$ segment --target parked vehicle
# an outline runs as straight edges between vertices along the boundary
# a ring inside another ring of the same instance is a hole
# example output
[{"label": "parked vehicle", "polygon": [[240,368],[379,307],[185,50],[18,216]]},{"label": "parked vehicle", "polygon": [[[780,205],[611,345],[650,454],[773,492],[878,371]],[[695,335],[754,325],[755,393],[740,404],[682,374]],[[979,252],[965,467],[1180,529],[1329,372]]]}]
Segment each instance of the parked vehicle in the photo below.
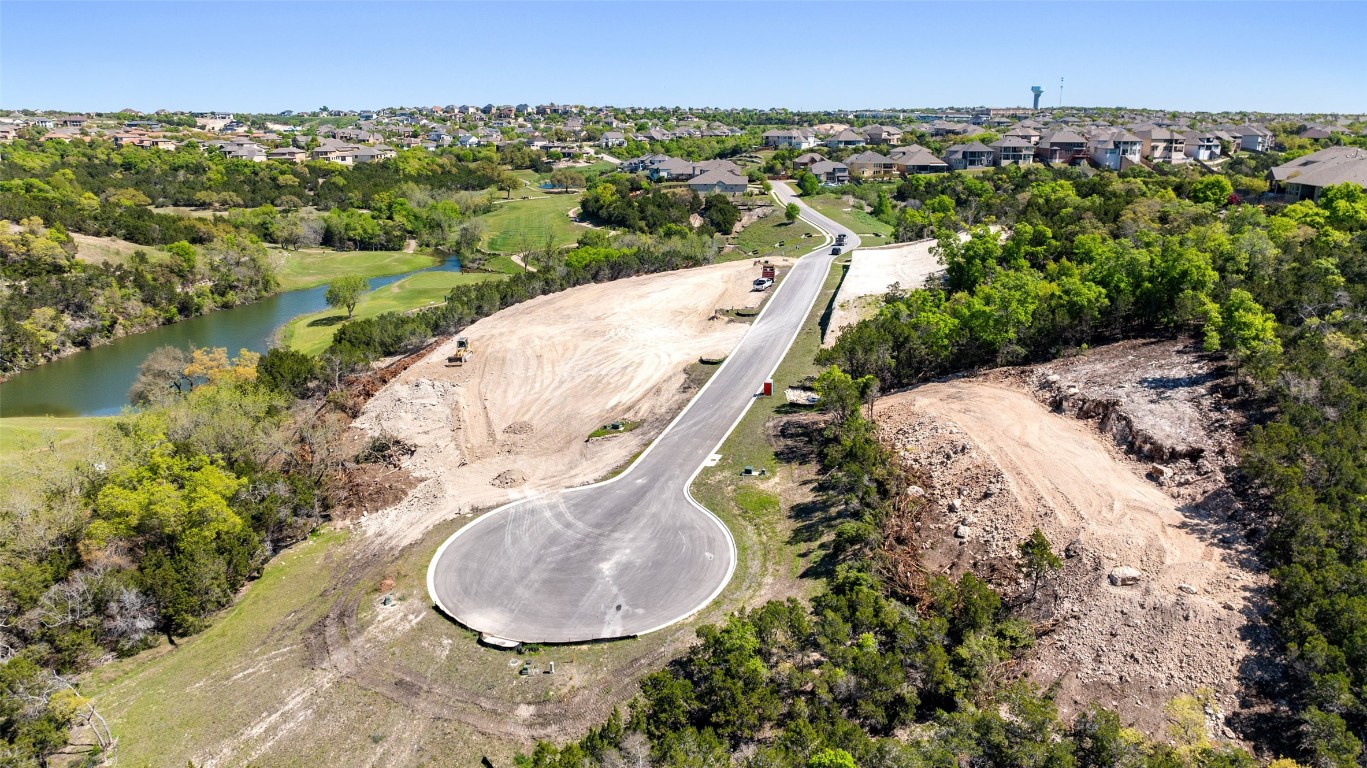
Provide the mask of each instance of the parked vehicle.
[{"label": "parked vehicle", "polygon": [[832,255],[840,255],[842,251],[842,248],[838,246],[834,246],[831,251]]},{"label": "parked vehicle", "polygon": [[774,281],[768,278],[756,278],[752,284],[752,291],[763,291],[772,285]]}]

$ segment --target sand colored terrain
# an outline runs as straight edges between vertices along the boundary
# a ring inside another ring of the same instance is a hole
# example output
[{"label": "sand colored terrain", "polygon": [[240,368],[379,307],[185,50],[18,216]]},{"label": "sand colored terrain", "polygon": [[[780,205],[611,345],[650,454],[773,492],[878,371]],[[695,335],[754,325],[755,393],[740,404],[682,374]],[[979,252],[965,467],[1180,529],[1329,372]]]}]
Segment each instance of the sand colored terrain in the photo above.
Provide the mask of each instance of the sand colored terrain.
[{"label": "sand colored terrain", "polygon": [[[877,401],[877,419],[905,461],[928,477],[930,506],[918,532],[924,564],[930,572],[989,574],[1023,598],[1030,588],[1014,574],[1016,547],[1037,525],[1066,558],[1063,571],[1049,581],[1032,608],[1045,631],[1022,672],[1044,686],[1057,685],[1059,710],[1068,716],[1090,700],[1117,709],[1125,720],[1153,733],[1162,733],[1162,704],[1180,694],[1211,688],[1223,712],[1237,710],[1257,628],[1256,605],[1264,582],[1241,542],[1227,533],[1211,511],[1184,504],[1144,476],[1144,465],[1129,460],[1088,424],[1052,412],[1012,381],[965,380],[930,384]],[[1108,577],[1114,568],[1127,566],[1140,571],[1138,584],[1116,587]],[[1216,716],[1211,725],[1218,735],[1230,735]]]},{"label": "sand colored terrain", "polygon": [[[715,310],[757,306],[765,294],[751,292],[750,283],[758,274],[750,262],[736,262],[581,287],[528,301],[474,324],[464,333],[475,350],[472,361],[458,368],[446,364],[456,345],[453,339],[397,378],[368,403],[354,425],[373,435],[390,433],[418,446],[403,466],[421,482],[401,503],[363,518],[361,528],[392,547],[414,542],[439,521],[502,504],[529,494],[578,485],[599,479],[640,451],[687,402],[685,367],[703,357],[724,357],[739,341],[750,325],[714,315]],[[614,420],[638,421],[643,427],[610,439],[585,442],[590,432]]]},{"label": "sand colored terrain", "polygon": [[851,265],[842,282],[828,328],[823,338],[823,347],[833,345],[845,327],[858,323],[874,311],[881,297],[895,285],[906,291],[923,287],[927,277],[942,270],[942,266],[930,250],[936,244],[933,239],[915,242],[872,248],[859,248],[851,257]]}]

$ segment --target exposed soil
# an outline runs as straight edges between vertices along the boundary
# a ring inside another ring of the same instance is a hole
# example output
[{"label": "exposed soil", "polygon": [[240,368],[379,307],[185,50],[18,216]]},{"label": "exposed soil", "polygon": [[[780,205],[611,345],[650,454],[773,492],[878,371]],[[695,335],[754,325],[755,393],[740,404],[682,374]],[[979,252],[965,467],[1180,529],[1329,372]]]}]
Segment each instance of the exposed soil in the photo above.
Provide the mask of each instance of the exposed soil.
[{"label": "exposed soil", "polygon": [[[730,263],[586,286],[529,301],[478,322],[464,332],[474,350],[471,360],[462,366],[447,365],[456,343],[450,339],[405,371],[366,404],[353,425],[371,435],[394,434],[417,446],[403,466],[419,483],[403,501],[361,520],[362,530],[394,547],[410,544],[442,520],[509,502],[528,494],[578,485],[601,478],[643,448],[687,401],[685,367],[703,357],[725,357],[743,335],[748,325],[730,320],[715,310],[756,307],[765,295],[748,290],[757,271],[747,262]],[[637,421],[642,427],[611,441],[585,441],[591,431],[613,420]]]},{"label": "exposed soil", "polygon": [[[1209,719],[1213,736],[1233,738],[1233,726],[1263,706],[1255,691],[1277,669],[1264,653],[1271,633],[1263,621],[1267,580],[1248,540],[1243,511],[1228,484],[1240,421],[1221,394],[1223,382],[1206,359],[1176,342],[1126,342],[1046,365],[1001,371],[982,377],[929,384],[877,401],[877,421],[908,466],[927,479],[929,504],[919,523],[922,560],[928,571],[957,575],[969,569],[995,582],[1035,620],[1042,635],[1020,671],[1043,686],[1054,686],[1060,710],[1067,716],[1093,700],[1118,710],[1124,720],[1154,735],[1164,735],[1163,704],[1181,694],[1211,689],[1220,709]],[[1064,567],[1035,592],[1016,570],[1017,546],[1038,526],[1064,558]]]},{"label": "exposed soil", "polygon": [[906,291],[922,287],[927,277],[944,269],[936,257],[931,252],[935,240],[913,242],[874,248],[859,247],[850,258],[850,267],[842,281],[822,343],[827,347],[833,345],[845,327],[855,324],[875,310],[882,296],[895,285]]}]

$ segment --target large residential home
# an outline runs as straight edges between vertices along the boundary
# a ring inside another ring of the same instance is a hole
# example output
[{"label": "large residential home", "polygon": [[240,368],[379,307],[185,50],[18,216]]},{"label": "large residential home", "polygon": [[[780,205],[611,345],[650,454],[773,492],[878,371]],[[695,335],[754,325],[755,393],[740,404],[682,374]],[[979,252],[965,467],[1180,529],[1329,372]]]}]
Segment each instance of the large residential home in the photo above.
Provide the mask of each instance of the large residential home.
[{"label": "large residential home", "polygon": [[1034,128],[1023,124],[1018,124],[1001,135],[1007,138],[1017,138],[1029,142],[1032,147],[1037,145],[1041,137],[1040,132]]},{"label": "large residential home", "polygon": [[1080,135],[1070,130],[1061,130],[1042,134],[1035,148],[1036,157],[1042,161],[1050,163],[1075,164],[1087,161],[1087,141]]},{"label": "large residential home", "polygon": [[738,175],[742,175],[739,167],[730,161],[724,160],[692,161],[676,158],[667,157],[663,160],[654,163],[645,168],[648,176],[654,181],[685,181],[712,171],[725,171]]},{"label": "large residential home", "polygon": [[918,145],[894,149],[891,155],[894,166],[898,173],[903,176],[945,172],[949,171],[949,165],[927,149]]},{"label": "large residential home", "polygon": [[647,171],[654,166],[672,159],[669,156],[661,154],[652,154],[626,160],[619,164],[618,170],[625,173],[633,173],[643,171]]},{"label": "large residential home", "polygon": [[813,153],[806,153],[795,158],[792,162],[793,168],[805,168],[819,162],[828,160],[822,154],[811,152]]},{"label": "large residential home", "polygon": [[1090,137],[1091,160],[1099,166],[1118,171],[1141,163],[1143,141],[1139,137],[1125,130],[1099,129]]},{"label": "large residential home", "polygon": [[601,136],[599,140],[599,145],[605,148],[609,148],[625,146],[627,140],[624,134],[619,131],[606,131]]},{"label": "large residential home", "polygon": [[1256,152],[1266,152],[1272,150],[1275,138],[1271,131],[1256,125],[1246,125],[1239,128],[1241,136],[1241,149]]},{"label": "large residential home", "polygon": [[862,132],[869,144],[878,144],[882,145],[895,144],[901,141],[904,131],[892,126],[874,125],[863,128]]},{"label": "large residential home", "polygon": [[1367,189],[1367,149],[1348,146],[1336,146],[1323,149],[1275,167],[1269,171],[1269,179],[1286,193],[1299,199],[1317,199],[1324,188],[1346,183],[1353,183]]},{"label": "large residential home", "polygon": [[764,146],[771,147],[806,149],[815,146],[817,142],[816,138],[808,129],[773,129],[763,133]]},{"label": "large residential home", "polygon": [[1187,161],[1185,149],[1185,137],[1167,128],[1150,125],[1138,127],[1133,133],[1141,139],[1141,155],[1152,162],[1182,163]]},{"label": "large residential home", "polygon": [[86,116],[80,115],[68,115],[61,118],[61,125],[65,127],[70,127],[79,129],[85,127],[89,120]]},{"label": "large residential home", "polygon": [[1316,125],[1309,125],[1299,133],[1299,137],[1311,140],[1320,140],[1329,138],[1334,132],[1332,129]]},{"label": "large residential home", "polygon": [[858,133],[851,129],[846,128],[826,141],[827,146],[833,147],[845,147],[860,146],[866,144],[866,139],[862,134]]},{"label": "large residential home", "polygon": [[1001,166],[1012,165],[1021,165],[1034,164],[1034,146],[1028,139],[1018,136],[1006,136],[989,145],[996,153],[996,163]]},{"label": "large residential home", "polygon": [[990,167],[995,164],[996,153],[993,148],[976,141],[971,143],[952,146],[946,152],[943,159],[952,169],[963,170]]},{"label": "large residential home", "polygon": [[844,164],[823,159],[810,165],[808,169],[814,175],[824,184],[843,184],[848,182],[850,177],[850,168]]},{"label": "large residential home", "polygon": [[706,171],[690,179],[688,183],[689,189],[700,195],[719,193],[728,195],[741,194],[746,191],[748,182],[747,178],[734,171],[726,169],[715,169]]},{"label": "large residential home", "polygon": [[0,125],[0,143],[8,143],[14,140],[18,134],[18,127],[11,125]]},{"label": "large residential home", "polygon": [[298,164],[304,162],[308,154],[305,150],[295,147],[286,146],[271,150],[267,154],[267,159],[284,161]]},{"label": "large residential home", "polygon": [[247,141],[232,141],[222,143],[219,148],[222,153],[226,158],[247,160],[251,162],[264,162],[268,159],[266,150],[256,143]]},{"label": "large residential home", "polygon": [[1188,157],[1200,161],[1207,161],[1216,159],[1221,156],[1221,149],[1220,138],[1215,132],[1204,132],[1192,131],[1184,134],[1185,144],[1185,153]]},{"label": "large residential home", "polygon": [[846,162],[850,176],[857,178],[886,178],[895,176],[897,172],[893,159],[873,151],[865,151],[848,158]]}]

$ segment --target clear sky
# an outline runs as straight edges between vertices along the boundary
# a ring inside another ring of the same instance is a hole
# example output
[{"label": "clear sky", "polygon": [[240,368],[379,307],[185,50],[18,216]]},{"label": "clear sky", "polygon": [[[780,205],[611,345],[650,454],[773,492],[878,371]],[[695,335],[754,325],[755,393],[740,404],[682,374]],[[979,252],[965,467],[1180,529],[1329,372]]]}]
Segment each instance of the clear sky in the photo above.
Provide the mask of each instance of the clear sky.
[{"label": "clear sky", "polygon": [[472,103],[567,103],[656,106],[782,106],[796,109],[1019,105],[1029,103],[1031,85],[1045,86],[1044,104],[1058,104],[1060,76],[1066,105],[1303,112],[1367,112],[1367,3],[1115,2],[802,3],[798,2],[390,2],[0,2],[0,107],[88,111],[178,109],[258,112]]}]

